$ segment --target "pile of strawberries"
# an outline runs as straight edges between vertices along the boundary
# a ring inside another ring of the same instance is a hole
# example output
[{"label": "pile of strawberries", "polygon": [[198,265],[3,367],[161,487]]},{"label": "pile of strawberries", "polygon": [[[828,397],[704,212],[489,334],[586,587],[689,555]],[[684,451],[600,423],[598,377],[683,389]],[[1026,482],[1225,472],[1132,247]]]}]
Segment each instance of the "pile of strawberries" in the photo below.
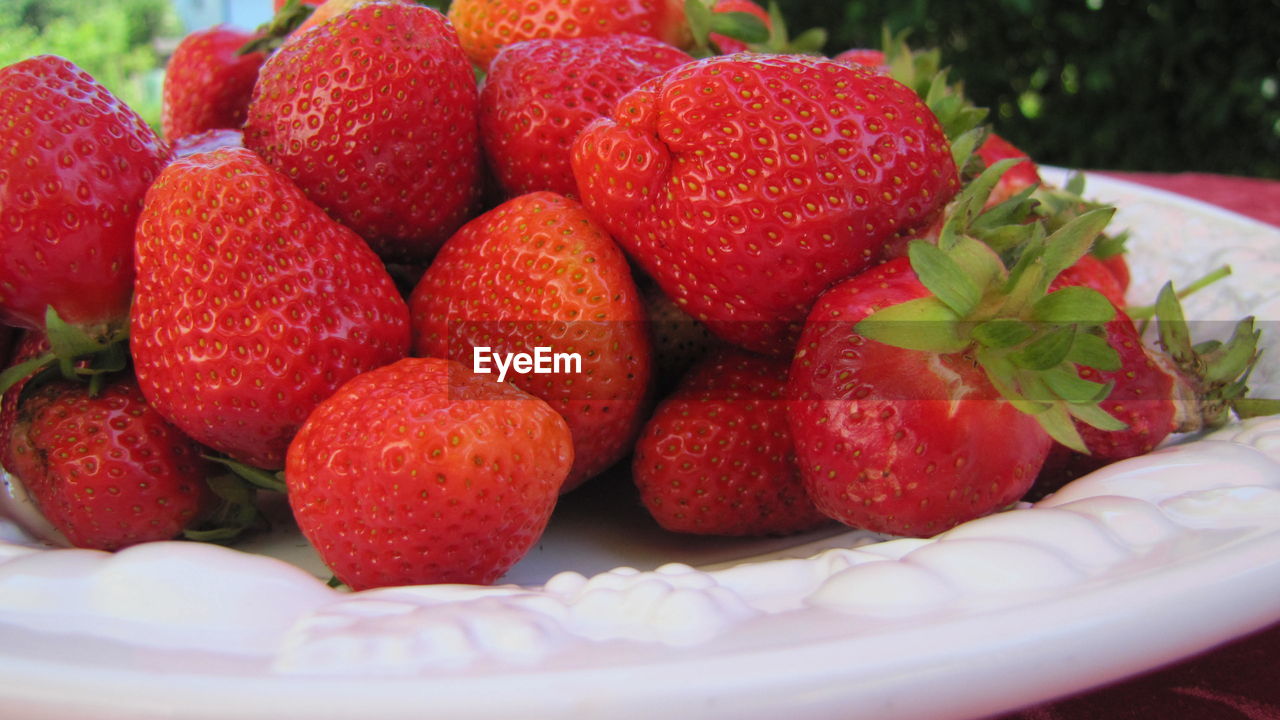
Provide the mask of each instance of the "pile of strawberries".
[{"label": "pile of strawberries", "polygon": [[[173,54],[164,89],[163,139],[103,87],[64,58],[36,57],[0,69],[0,320],[4,323],[0,463],[21,481],[44,514],[76,546],[110,549],[174,537],[225,542],[261,528],[260,492],[286,492],[298,525],[339,579],[355,588],[425,582],[494,582],[536,543],[561,495],[626,461],[644,505],[663,528],[692,534],[792,534],[834,521],[889,534],[928,536],[1012,504],[1041,483],[1152,449],[1170,434],[1277,408],[1244,395],[1258,335],[1247,320],[1227,342],[1193,344],[1170,287],[1157,303],[1163,352],[1144,347],[1136,325],[1151,314],[1124,307],[1127,268],[1106,209],[1082,200],[1078,188],[1043,187],[1032,162],[994,135],[930,54],[887,37],[885,49],[820,57],[815,32],[789,39],[778,15],[744,0],[454,0],[447,15],[407,0],[329,0],[312,11],[292,0],[256,34],[219,26],[190,34]],[[509,377],[477,372],[479,353],[508,358]],[[544,373],[528,360],[542,351],[567,362]]]}]

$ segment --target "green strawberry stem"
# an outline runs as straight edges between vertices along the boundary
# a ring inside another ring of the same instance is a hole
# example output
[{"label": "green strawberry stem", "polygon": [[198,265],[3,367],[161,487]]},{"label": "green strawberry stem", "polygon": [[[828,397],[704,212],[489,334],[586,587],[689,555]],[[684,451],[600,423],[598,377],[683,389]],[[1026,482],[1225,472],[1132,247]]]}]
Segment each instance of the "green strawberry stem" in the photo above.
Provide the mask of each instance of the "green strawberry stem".
[{"label": "green strawberry stem", "polygon": [[237,476],[258,488],[283,493],[287,492],[283,471],[274,473],[236,461],[226,457],[205,455],[205,459],[221,464]]},{"label": "green strawberry stem", "polygon": [[238,539],[248,530],[266,525],[267,521],[256,506],[256,489],[231,472],[205,478],[209,488],[221,501],[218,507],[200,527],[185,530],[183,534],[184,539],[201,542],[226,543]]},{"label": "green strawberry stem", "polygon": [[976,106],[966,97],[962,83],[948,81],[949,69],[942,66],[941,52],[937,49],[915,51],[906,42],[909,31],[892,34],[887,25],[882,29],[882,49],[891,77],[915,90],[937,117],[951,145],[956,164],[967,177],[977,173],[977,168],[969,161],[978,159],[973,153],[986,137],[990,129],[983,124],[989,113],[989,109]]},{"label": "green strawberry stem", "polygon": [[[1075,424],[1076,420],[1106,430],[1126,427],[1099,407],[1111,386],[1082,379],[1078,368],[1083,365],[1106,371],[1119,366],[1119,356],[1105,341],[1102,327],[1115,317],[1115,307],[1095,290],[1076,286],[1048,292],[1054,278],[1087,254],[1114,214],[1114,208],[1097,208],[1080,214],[1050,233],[1041,219],[1028,223],[1030,194],[984,211],[986,201],[1001,175],[1017,161],[1009,160],[993,164],[968,185],[950,207],[936,246],[919,239],[908,245],[909,262],[930,296],[882,309],[859,322],[855,330],[868,338],[901,348],[946,354],[966,353],[981,366],[993,386],[1011,405],[1035,417],[1055,440],[1079,452],[1088,452]],[[997,250],[973,235],[976,227],[979,235],[994,234],[1002,238],[1006,255],[1017,260],[1009,268]]]},{"label": "green strawberry stem", "polygon": [[776,1],[770,0],[767,10],[770,19],[768,28],[770,37],[764,42],[751,48],[756,51],[783,54],[821,54],[828,39],[828,33],[825,28],[817,27],[803,31],[793,39],[789,35],[781,9]]},{"label": "green strawberry stem", "polygon": [[694,46],[689,53],[695,57],[708,57],[717,53],[712,47],[711,34],[717,34],[739,40],[749,45],[765,43],[770,37],[770,30],[758,17],[744,12],[724,12],[718,13],[713,11],[714,0],[685,0],[685,14],[693,39]]},{"label": "green strawberry stem", "polygon": [[1179,418],[1178,432],[1190,432],[1221,427],[1229,422],[1233,415],[1242,419],[1280,413],[1280,400],[1248,397],[1248,379],[1261,355],[1258,345],[1262,333],[1255,328],[1255,318],[1247,317],[1239,321],[1227,341],[1194,342],[1177,292],[1171,283],[1166,283],[1159,293],[1154,311],[1161,348],[1165,351],[1187,392],[1183,393],[1187,400]]},{"label": "green strawberry stem", "polygon": [[101,327],[88,330],[65,322],[51,305],[45,312],[45,329],[50,351],[8,368],[0,374],[0,396],[21,381],[56,366],[65,379],[90,382],[90,395],[96,395],[102,384],[104,375],[122,370],[128,365],[129,359],[127,348],[128,327],[118,328]]},{"label": "green strawberry stem", "polygon": [[270,21],[257,28],[257,36],[236,51],[239,56],[259,52],[271,53],[278,48],[285,38],[310,17],[315,8],[295,0],[289,0]]},{"label": "green strawberry stem", "polygon": [[[1231,275],[1233,271],[1230,266],[1223,265],[1202,276],[1176,293],[1178,299],[1183,300],[1196,293]],[[1141,306],[1130,306],[1126,308],[1126,312],[1133,320],[1141,322],[1139,330],[1144,332],[1148,322],[1156,317],[1156,304]]]},{"label": "green strawberry stem", "polygon": [[225,467],[229,472],[209,476],[206,480],[211,490],[221,501],[219,507],[202,527],[189,530],[183,534],[187,540],[224,543],[234,541],[250,530],[267,525],[267,521],[256,505],[257,494],[261,490],[284,493],[286,489],[282,473],[273,473],[221,456],[203,455],[204,458]]}]

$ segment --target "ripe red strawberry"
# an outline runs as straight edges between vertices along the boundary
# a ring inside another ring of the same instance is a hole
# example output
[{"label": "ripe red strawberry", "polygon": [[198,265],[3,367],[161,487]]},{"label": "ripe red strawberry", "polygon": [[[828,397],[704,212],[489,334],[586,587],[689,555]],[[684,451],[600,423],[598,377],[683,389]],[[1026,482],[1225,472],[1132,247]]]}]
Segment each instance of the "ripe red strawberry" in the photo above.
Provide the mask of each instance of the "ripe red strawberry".
[{"label": "ripe red strawberry", "polygon": [[[1049,234],[1042,219],[1027,220],[1032,201],[986,208],[991,190],[1014,161],[1008,159],[982,172],[952,204],[935,244],[918,239],[909,245],[908,254],[834,286],[814,304],[796,351],[788,384],[789,416],[793,428],[806,428],[796,435],[797,459],[808,492],[821,511],[849,525],[894,534],[931,535],[1009,504],[1027,493],[1055,441],[1078,450],[1086,448],[1079,423],[1114,431],[1123,425],[1098,404],[1109,388],[1086,377],[1092,370],[1115,367],[1115,354],[1105,343],[1104,327],[1117,313],[1103,294],[1085,287],[1052,288],[1051,281],[1086,255],[1115,211],[1109,208],[1086,211]],[[983,238],[1001,239],[1018,261],[1009,267]]]},{"label": "ripe red strawberry", "polygon": [[705,325],[695,320],[684,312],[649,279],[642,277],[639,286],[643,298],[653,353],[653,374],[656,395],[663,396],[673,390],[689,369],[715,349],[726,344],[707,330]]},{"label": "ripe red strawberry", "polygon": [[249,102],[260,67],[267,57],[264,52],[238,53],[240,49],[255,38],[255,34],[223,25],[191,32],[179,43],[167,65],[163,89],[162,128],[164,135],[171,140],[204,131],[224,128],[239,129],[245,122]]},{"label": "ripe red strawberry", "polygon": [[623,33],[632,33],[648,36],[676,46],[687,44],[689,31],[684,17],[683,2],[676,0],[453,0],[448,12],[466,54],[478,66],[486,68],[501,48],[516,42],[533,39],[591,37]]},{"label": "ripe red strawberry", "polygon": [[576,196],[577,188],[569,161],[574,138],[590,121],[609,113],[617,99],[645,80],[693,58],[682,51],[649,37],[625,33],[615,35],[570,39],[529,40],[504,47],[493,60],[480,94],[480,119],[481,135],[490,164],[508,196],[543,190]]},{"label": "ripe red strawberry", "polygon": [[831,58],[835,61],[847,64],[855,64],[875,71],[888,73],[889,69],[885,53],[880,49],[854,48],[839,53]]},{"label": "ripe red strawberry", "polygon": [[890,78],[825,60],[800,56],[740,55],[704,59],[673,69],[622,97],[610,118],[594,121],[575,142],[573,165],[583,202],[646,272],[687,312],[724,338],[752,350],[787,353],[814,298],[830,284],[872,265],[893,236],[928,224],[957,190],[960,181],[941,126],[913,91]]},{"label": "ripe red strawberry", "polygon": [[735,348],[719,350],[694,366],[676,391],[655,410],[636,445],[631,471],[644,505],[662,528],[677,532],[717,535],[782,535],[813,528],[827,521],[806,494],[795,462],[794,445],[788,423],[784,397],[789,363],[786,359],[753,355]]},{"label": "ripe red strawberry", "polygon": [[44,330],[47,307],[52,307],[63,320],[106,340],[121,332],[126,325],[133,278],[133,229],[147,188],[168,160],[169,149],[139,116],[94,79],[64,58],[40,55],[0,69],[0,227],[4,228],[3,251],[0,255],[0,323]]},{"label": "ripe red strawberry", "polygon": [[143,542],[172,539],[204,516],[215,500],[204,480],[211,467],[201,456],[206,451],[168,422],[149,406],[132,378],[124,377],[108,382],[97,395],[90,395],[86,384],[57,380],[41,385],[23,399],[10,440],[12,468],[47,519],[76,547],[113,550]]},{"label": "ripe red strawberry", "polygon": [[[624,255],[577,201],[542,191],[513,199],[472,221],[446,243],[413,292],[410,301],[416,355],[449,358],[473,368],[478,360],[499,375],[498,360],[511,353],[535,354],[537,347],[546,348],[548,373],[512,371],[504,378],[548,403],[565,417],[573,433],[575,462],[563,489],[570,490],[616,463],[629,452],[646,410],[651,373],[651,350],[646,328],[643,303]],[[576,353],[580,362],[556,368],[551,361],[557,353]]]},{"label": "ripe red strawberry", "polygon": [[263,66],[250,105],[244,143],[296,183],[320,208],[361,235],[385,260],[423,262],[468,218],[478,198],[482,163],[477,120],[478,95],[474,75],[445,17],[431,8],[403,2],[368,2],[325,23],[326,31],[292,34]]},{"label": "ripe red strawberry", "polygon": [[421,583],[492,583],[517,562],[542,535],[574,456],[569,428],[551,406],[509,384],[472,373],[463,365],[436,358],[409,358],[354,378],[315,410],[290,446],[286,471],[289,500],[300,528],[338,578],[355,589]]},{"label": "ripe red strawberry", "polygon": [[788,399],[792,427],[805,429],[795,435],[798,461],[810,496],[823,513],[852,526],[892,534],[929,536],[1014,502],[1030,488],[1051,447],[1051,438],[1034,418],[1005,401],[968,352],[940,353],[892,347],[849,330],[877,310],[931,296],[904,257],[842,282],[818,299],[801,338],[792,368]]},{"label": "ripe red strawberry", "polygon": [[987,167],[1005,159],[1020,158],[1022,160],[1006,171],[997,184],[988,201],[992,205],[1008,199],[1030,187],[1037,186],[1041,183],[1037,165],[1023,151],[996,134],[990,133],[975,152]]},{"label": "ripe red strawberry", "polygon": [[[1130,316],[1120,311],[1103,327],[1107,342],[1117,355],[1111,366],[1082,368],[1079,374],[1083,379],[1112,386],[1108,396],[1099,403],[1101,408],[1125,424],[1124,428],[1107,431],[1076,422],[1086,451],[1096,465],[1149,453],[1175,432],[1190,432],[1221,427],[1233,413],[1241,417],[1280,412],[1280,404],[1246,397],[1248,375],[1258,357],[1258,336],[1251,317],[1239,323],[1228,341],[1194,345],[1179,302],[1171,286],[1164,287],[1155,308],[1159,322],[1160,348],[1147,347]],[[1109,281],[1114,289],[1120,287],[1101,262],[1086,255],[1081,261],[1094,264],[1087,274],[1075,267],[1055,278],[1054,287],[1102,285]]]},{"label": "ripe red strawberry", "polygon": [[138,381],[152,406],[195,439],[248,464],[266,468],[281,468],[288,443],[311,409],[352,376],[406,356],[409,342],[408,310],[383,266],[360,238],[325,215],[286,179],[248,150],[233,147],[177,160],[166,168],[148,194],[137,232],[137,291],[131,314],[131,345]]},{"label": "ripe red strawberry", "polygon": [[1123,309],[1126,305],[1124,289],[1104,262],[1092,255],[1085,255],[1073,265],[1058,275],[1053,284],[1054,288],[1073,286],[1087,287],[1097,291],[1105,297],[1118,309]]},{"label": "ripe red strawberry", "polygon": [[1123,251],[1109,254],[1100,259],[1103,263],[1112,274],[1120,288],[1126,292],[1131,283],[1131,273],[1126,255]]}]

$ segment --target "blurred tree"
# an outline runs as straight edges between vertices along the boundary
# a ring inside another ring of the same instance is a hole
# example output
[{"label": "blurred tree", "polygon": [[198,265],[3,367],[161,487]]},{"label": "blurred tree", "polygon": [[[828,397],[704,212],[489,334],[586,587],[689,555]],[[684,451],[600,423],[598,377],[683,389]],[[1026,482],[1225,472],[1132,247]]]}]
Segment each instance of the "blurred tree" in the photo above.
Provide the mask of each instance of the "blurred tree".
[{"label": "blurred tree", "polygon": [[1043,162],[1068,166],[1159,171],[1196,170],[1280,178],[1280,0],[1247,0],[1233,4],[1203,0],[989,0],[985,2],[954,3],[923,0],[859,0],[838,6],[799,0],[777,0],[793,29],[824,25],[832,34],[826,50],[832,54],[851,47],[878,47],[883,25],[895,31],[910,28],[912,45],[938,47],[975,102],[991,108],[996,130]]}]

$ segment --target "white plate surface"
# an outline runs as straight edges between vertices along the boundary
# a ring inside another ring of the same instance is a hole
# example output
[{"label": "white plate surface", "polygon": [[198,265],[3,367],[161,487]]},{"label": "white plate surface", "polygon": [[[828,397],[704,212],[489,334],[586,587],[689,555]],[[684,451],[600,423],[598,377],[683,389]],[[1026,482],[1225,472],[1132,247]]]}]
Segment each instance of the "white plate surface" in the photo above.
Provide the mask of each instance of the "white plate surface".
[{"label": "white plate surface", "polygon": [[[282,532],[237,550],[192,543],[156,543],[115,553],[49,548],[16,487],[0,497],[0,714],[7,718],[446,718],[930,718],[976,718],[1067,694],[1162,665],[1280,620],[1280,418],[1271,418],[1184,442],[1081,479],[1040,504],[972,522],[932,540],[890,540],[834,527],[784,540],[748,541],[684,538],[659,531],[638,511],[624,476],[598,480],[564,499],[543,542],[496,587],[436,586],[339,593],[322,584],[327,573],[296,534]],[[1259,393],[1280,398],[1280,363],[1274,359],[1280,318],[1280,230],[1181,197],[1095,175],[1087,194],[1120,206],[1116,224],[1134,229],[1134,302],[1148,302],[1166,277],[1186,283],[1219,264],[1231,264],[1236,276],[1188,300],[1188,315],[1211,331],[1246,313],[1261,318],[1270,357],[1253,379]],[[1046,168],[1047,179],[1060,183],[1063,172]]]}]

